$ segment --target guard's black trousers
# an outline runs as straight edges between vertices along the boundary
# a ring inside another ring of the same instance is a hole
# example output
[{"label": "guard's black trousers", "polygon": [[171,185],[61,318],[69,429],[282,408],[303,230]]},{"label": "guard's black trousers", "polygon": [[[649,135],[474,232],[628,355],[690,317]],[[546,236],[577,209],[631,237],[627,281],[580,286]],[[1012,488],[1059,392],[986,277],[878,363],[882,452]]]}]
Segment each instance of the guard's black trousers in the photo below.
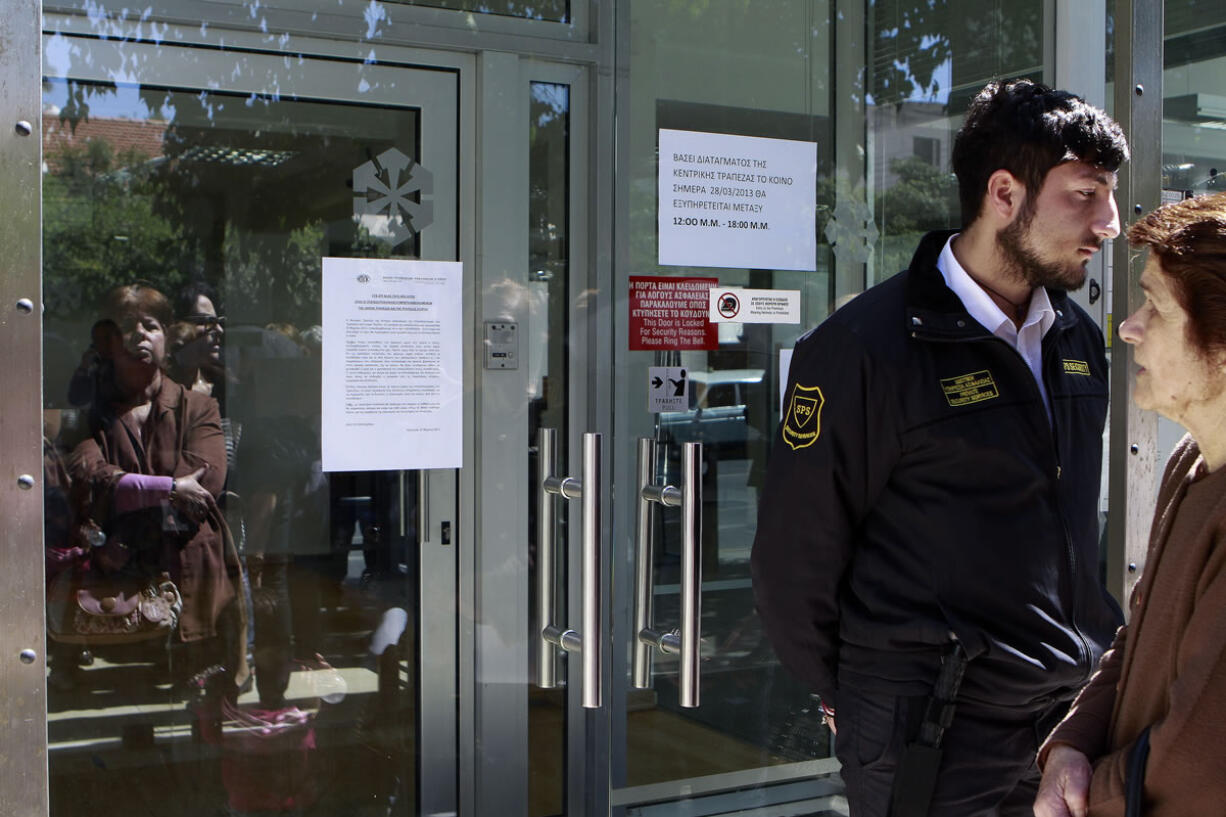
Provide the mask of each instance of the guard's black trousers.
[{"label": "guard's black trousers", "polygon": [[[960,703],[950,728],[944,733],[942,762],[928,817],[1031,817],[1040,775],[1035,762],[1038,747],[1067,711],[1068,702],[1025,711]],[[836,753],[841,763],[851,817],[887,817],[894,774],[906,743],[918,733],[927,697],[901,697],[861,692],[843,687],[838,691]]]}]

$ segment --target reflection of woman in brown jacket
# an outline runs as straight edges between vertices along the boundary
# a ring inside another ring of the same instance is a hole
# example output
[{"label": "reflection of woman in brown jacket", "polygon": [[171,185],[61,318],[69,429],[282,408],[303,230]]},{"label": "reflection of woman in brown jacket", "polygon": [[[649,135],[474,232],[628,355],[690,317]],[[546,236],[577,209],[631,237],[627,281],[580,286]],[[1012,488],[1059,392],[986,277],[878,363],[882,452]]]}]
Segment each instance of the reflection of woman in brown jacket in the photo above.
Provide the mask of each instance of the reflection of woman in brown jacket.
[{"label": "reflection of woman in brown jacket", "polygon": [[106,384],[93,411],[93,434],[74,450],[69,464],[83,517],[92,519],[107,535],[106,544],[94,552],[98,568],[151,576],[168,571],[184,598],[177,638],[197,646],[188,668],[216,662],[236,670],[235,680],[241,682],[246,676],[239,595],[241,567],[215,501],[226,479],[225,445],[216,401],[205,395],[191,392],[162,374],[166,356],[165,328],[172,317],[169,304],[161,292],[137,284],[120,288],[109,294],[103,311],[115,325],[101,354],[113,364],[113,383]]},{"label": "reflection of woman in brown jacket", "polygon": [[[1144,783],[1136,802],[1147,817],[1221,814],[1226,806],[1226,557],[1226,331],[1226,193],[1182,202],[1156,210],[1129,229],[1130,242],[1147,246],[1151,253],[1140,283],[1146,294],[1145,304],[1119,326],[1119,338],[1132,345],[1138,369],[1133,397],[1136,404],[1179,422],[1189,431],[1168,462],[1159,496],[1143,578],[1132,595],[1130,623],[1121,628],[1093,678],[1039,753],[1044,772],[1034,811],[1038,817],[1119,817],[1126,814],[1128,788]],[[1135,748],[1147,746],[1148,759],[1130,767]]]}]

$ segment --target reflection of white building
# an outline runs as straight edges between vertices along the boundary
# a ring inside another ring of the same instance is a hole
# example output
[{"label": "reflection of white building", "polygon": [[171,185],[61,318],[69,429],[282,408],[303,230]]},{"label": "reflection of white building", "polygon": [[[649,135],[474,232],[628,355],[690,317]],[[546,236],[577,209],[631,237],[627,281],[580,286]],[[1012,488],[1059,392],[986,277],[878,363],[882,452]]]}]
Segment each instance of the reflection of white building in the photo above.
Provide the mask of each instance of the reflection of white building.
[{"label": "reflection of white building", "polygon": [[948,171],[953,136],[960,123],[962,111],[951,116],[946,104],[941,102],[901,102],[903,103],[868,107],[867,113],[872,159],[873,188],[878,191],[885,190],[897,182],[897,176],[891,169],[892,160],[916,157],[939,170]]}]

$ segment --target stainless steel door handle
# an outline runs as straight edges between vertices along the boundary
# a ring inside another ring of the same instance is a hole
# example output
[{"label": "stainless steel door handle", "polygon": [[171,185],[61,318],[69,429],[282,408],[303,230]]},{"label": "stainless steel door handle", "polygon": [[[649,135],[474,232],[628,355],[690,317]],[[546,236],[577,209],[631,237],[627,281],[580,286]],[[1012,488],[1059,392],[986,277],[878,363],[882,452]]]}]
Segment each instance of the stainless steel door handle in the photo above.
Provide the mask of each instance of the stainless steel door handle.
[{"label": "stainless steel door handle", "polygon": [[554,519],[554,503],[551,495],[545,488],[546,481],[556,472],[556,428],[540,428],[538,436],[538,452],[541,481],[537,513],[538,528],[536,564],[537,598],[537,619],[542,629],[537,641],[537,671],[538,685],[542,688],[551,689],[557,686],[556,676],[555,645],[543,635],[553,624],[555,574]]},{"label": "stainless steel door handle", "polygon": [[[651,682],[653,649],[680,656],[680,706],[695,709],[700,703],[701,573],[702,443],[684,443],[682,450],[682,489],[653,482],[656,466],[656,442],[643,437],[638,444],[638,468],[639,484],[636,532],[635,605],[635,641],[632,664],[632,685],[636,688],[650,688]],[[655,629],[653,622],[653,603],[654,527],[651,503],[682,508],[682,526],[681,624],[670,633]]]},{"label": "stainless steel door handle", "polygon": [[582,652],[584,686],[583,693],[583,707],[598,708],[602,705],[602,655],[603,651],[601,567],[603,562],[600,474],[601,470],[601,434],[586,432],[583,436],[583,483],[588,487],[582,495],[583,561],[582,569],[583,599],[583,629],[586,645]]},{"label": "stainless steel door handle", "polygon": [[697,708],[700,702],[700,683],[699,666],[701,631],[701,585],[702,555],[701,551],[702,469],[702,443],[685,443],[683,447],[682,534],[681,618],[680,637],[681,678],[680,703],[682,707]]},{"label": "stainless steel door handle", "polygon": [[[568,652],[581,652],[583,681],[582,704],[585,708],[598,708],[602,705],[603,647],[601,571],[606,557],[603,541],[600,474],[602,465],[602,434],[585,432],[583,439],[582,480],[556,476],[556,429],[541,428],[538,445],[542,474],[538,524],[537,584],[538,592],[538,616],[542,626],[537,652],[539,687],[552,688],[557,686],[555,645]],[[555,521],[553,496],[582,500],[582,632],[554,624],[555,549],[554,540]]]}]

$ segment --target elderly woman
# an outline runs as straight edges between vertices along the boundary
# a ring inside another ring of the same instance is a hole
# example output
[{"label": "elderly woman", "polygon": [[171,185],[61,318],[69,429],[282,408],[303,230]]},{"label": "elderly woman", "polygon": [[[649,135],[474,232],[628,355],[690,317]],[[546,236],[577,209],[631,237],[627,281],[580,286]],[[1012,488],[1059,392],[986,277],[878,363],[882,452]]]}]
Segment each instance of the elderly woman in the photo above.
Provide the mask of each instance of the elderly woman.
[{"label": "elderly woman", "polygon": [[202,662],[221,663],[235,670],[235,680],[246,680],[245,651],[241,642],[241,604],[236,593],[241,575],[238,558],[215,501],[226,478],[226,453],[216,400],[175,383],[163,373],[166,360],[166,329],[172,317],[169,302],[158,290],[133,284],[113,290],[105,300],[103,317],[117,326],[99,352],[110,364],[111,380],[92,409],[92,434],[72,452],[69,468],[78,497],[80,517],[105,533],[105,544],[94,551],[94,566],[104,572],[148,578],[167,572],[182,594],[183,603],[176,638],[192,645],[187,670]]},{"label": "elderly woman", "polygon": [[1158,209],[1129,229],[1129,241],[1150,251],[1140,283],[1146,295],[1144,305],[1119,326],[1119,338],[1134,346],[1137,372],[1133,399],[1140,408],[1156,411],[1184,426],[1188,432],[1170,457],[1161,485],[1144,575],[1132,596],[1130,617],[1068,715],[1047,740],[1038,756],[1044,772],[1035,807],[1037,817],[1125,815],[1128,787],[1141,785],[1143,813],[1152,817],[1222,813],[1226,799],[1222,752],[1226,743],[1226,193],[1184,201]]}]

